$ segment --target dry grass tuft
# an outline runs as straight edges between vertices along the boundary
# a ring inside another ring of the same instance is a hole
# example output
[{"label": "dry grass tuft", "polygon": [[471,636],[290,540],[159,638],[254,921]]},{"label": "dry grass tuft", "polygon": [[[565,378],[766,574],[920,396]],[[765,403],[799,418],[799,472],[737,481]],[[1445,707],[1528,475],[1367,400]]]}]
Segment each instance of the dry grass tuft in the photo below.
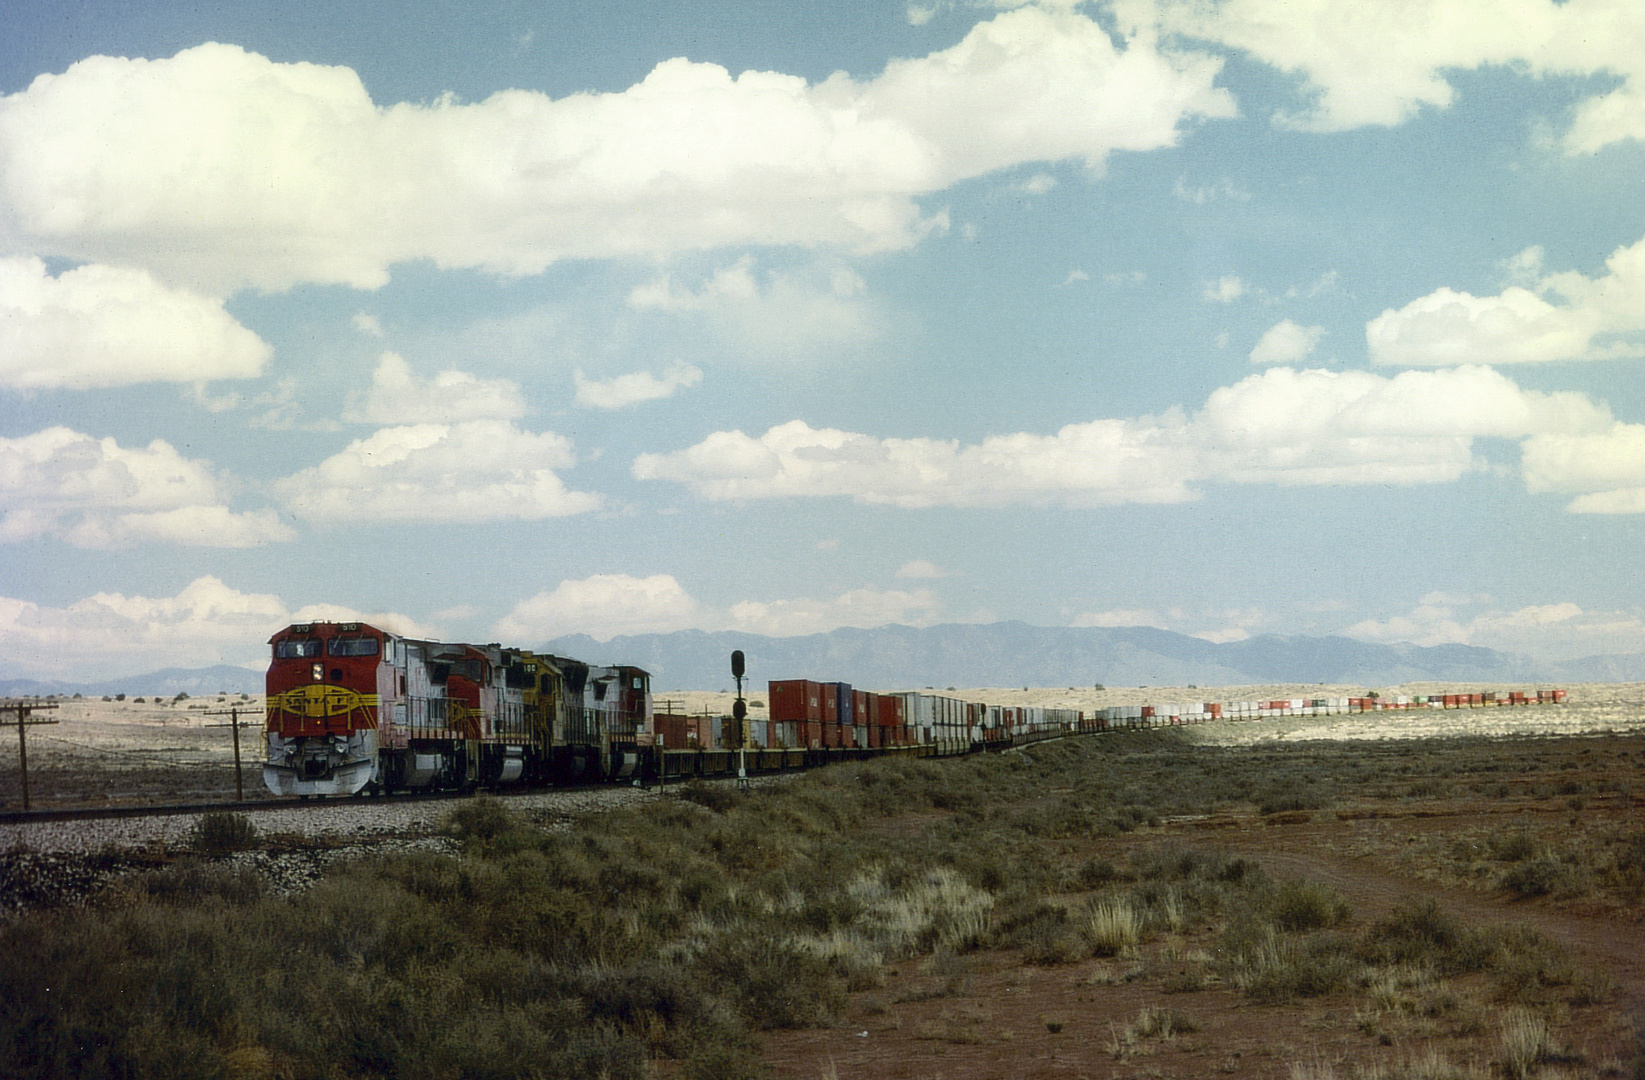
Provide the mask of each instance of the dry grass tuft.
[{"label": "dry grass tuft", "polygon": [[1093,955],[1101,957],[1112,957],[1125,955],[1138,944],[1141,938],[1141,920],[1134,908],[1123,899],[1111,898],[1098,901],[1089,909],[1082,931]]},{"label": "dry grass tuft", "polygon": [[1504,1072],[1513,1080],[1526,1080],[1536,1074],[1539,1066],[1556,1058],[1560,1049],[1554,1042],[1546,1021],[1535,1013],[1523,1008],[1515,1008],[1506,1013],[1501,1022],[1499,1042],[1500,1063]]}]

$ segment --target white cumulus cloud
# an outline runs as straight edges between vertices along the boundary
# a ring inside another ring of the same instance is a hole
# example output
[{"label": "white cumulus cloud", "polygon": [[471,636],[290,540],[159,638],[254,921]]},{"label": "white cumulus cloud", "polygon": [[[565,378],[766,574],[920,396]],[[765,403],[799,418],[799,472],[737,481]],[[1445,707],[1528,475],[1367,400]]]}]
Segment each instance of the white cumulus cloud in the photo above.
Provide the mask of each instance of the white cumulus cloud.
[{"label": "white cumulus cloud", "polygon": [[1591,611],[1567,600],[1505,609],[1487,595],[1467,596],[1436,592],[1424,595],[1410,611],[1385,618],[1364,620],[1342,631],[1347,636],[1382,642],[1404,642],[1424,646],[1459,644],[1478,646],[1542,660],[1559,661],[1594,655],[1636,653],[1645,649],[1645,621],[1630,612]]},{"label": "white cumulus cloud", "polygon": [[239,592],[213,576],[202,576],[169,598],[101,592],[61,608],[0,596],[0,665],[15,675],[37,678],[117,677],[172,667],[204,667],[219,663],[255,667],[267,665],[267,638],[287,623],[324,618],[367,621],[387,629],[426,636],[428,631],[407,617],[391,613],[369,614],[329,604],[289,611],[279,596]]},{"label": "white cumulus cloud", "polygon": [[378,288],[394,263],[426,257],[439,266],[531,275],[558,259],[665,255],[732,245],[830,246],[865,252],[908,247],[931,227],[915,200],[968,177],[1028,162],[1076,159],[1098,168],[1112,151],[1170,147],[1189,118],[1232,116],[1232,99],[1212,84],[1222,62],[1198,52],[1161,52],[1148,37],[1117,44],[1096,21],[1073,11],[1027,7],[979,24],[955,46],[925,57],[896,61],[862,82],[840,73],[819,84],[774,72],[731,73],[716,64],[667,59],[627,91],[560,97],[509,89],[476,103],[376,104],[352,69],[305,63],[279,63],[232,45],[208,43],[160,60],[92,56],[0,99],[0,231],[32,253],[147,268],[164,280],[219,297],[247,286],[280,290],[305,281]]},{"label": "white cumulus cloud", "polygon": [[1304,77],[1307,107],[1274,115],[1278,124],[1307,130],[1339,131],[1367,125],[1396,126],[1426,108],[1448,108],[1457,93],[1445,73],[1496,65],[1536,76],[1592,77],[1609,88],[1580,102],[1563,140],[1568,153],[1590,153],[1619,140],[1645,137],[1645,22],[1635,4],[1590,0],[1563,3],[1551,0],[1351,0],[1119,0],[1121,25],[1150,26],[1239,49],[1282,71]]},{"label": "white cumulus cloud", "polygon": [[1071,618],[1069,625],[1076,627],[1099,627],[1108,628],[1151,627],[1173,631],[1216,643],[1246,640],[1253,629],[1274,621],[1267,613],[1254,609],[1223,611],[1189,611],[1177,606],[1164,611],[1145,608],[1117,608],[1083,612]]},{"label": "white cumulus cloud", "polygon": [[698,604],[671,575],[659,574],[642,578],[624,574],[596,574],[584,579],[562,581],[555,589],[539,593],[518,603],[495,627],[493,633],[501,640],[525,642],[539,641],[581,632],[602,641],[622,634],[665,633],[692,626],[698,614]]},{"label": "white cumulus cloud", "polygon": [[291,513],[313,521],[419,521],[449,523],[539,519],[588,512],[600,506],[599,496],[567,489],[555,471],[576,464],[570,442],[554,432],[530,433],[502,420],[477,420],[451,424],[418,424],[386,428],[353,443],[320,464],[277,481],[274,489]]},{"label": "white cumulus cloud", "polygon": [[730,609],[731,628],[771,636],[796,636],[826,632],[844,627],[871,628],[892,624],[923,626],[932,624],[941,610],[940,602],[931,590],[879,590],[864,588],[850,590],[827,599],[794,598],[766,602],[748,601],[735,604]]},{"label": "white cumulus cloud", "polygon": [[145,447],[122,447],[112,438],[97,439],[61,426],[16,438],[0,438],[0,543],[49,534],[83,548],[115,548],[146,540],[209,547],[247,547],[293,539],[295,533],[270,510],[235,512],[224,505],[219,482],[207,463],[182,457],[167,441],[155,440]]},{"label": "white cumulus cloud", "polygon": [[1390,378],[1363,371],[1336,372],[1275,367],[1213,392],[1198,413],[1072,423],[1051,435],[1027,433],[993,436],[973,445],[925,438],[879,437],[789,421],[757,437],[725,430],[681,451],[637,456],[632,469],[635,478],[673,480],[712,500],[832,496],[901,507],[1043,505],[1074,507],[1185,501],[1197,497],[1197,485],[1220,482],[1290,485],[1429,484],[1453,481],[1480,466],[1472,447],[1478,437],[1521,439],[1539,435],[1604,433],[1615,423],[1607,409],[1580,394],[1527,392],[1493,369],[1476,367],[1404,372]]},{"label": "white cumulus cloud", "polygon": [[1067,426],[1052,437],[1024,433],[990,438],[967,448],[953,440],[881,438],[833,429],[815,429],[798,420],[774,427],[757,439],[736,431],[714,433],[697,446],[671,454],[641,454],[632,470],[638,479],[666,479],[688,484],[702,497],[719,500],[828,495],[850,496],[860,502],[910,507],[1030,504],[1103,505],[1125,502],[1180,502],[1192,497],[1184,478],[1192,474],[1193,451],[1182,434],[1181,418],[1137,421],[1106,420]]},{"label": "white cumulus cloud", "polygon": [[866,296],[866,282],[857,274],[844,266],[814,268],[810,273],[757,273],[753,258],[745,257],[713,273],[696,288],[677,283],[672,274],[664,274],[632,290],[627,301],[635,309],[697,316],[758,355],[796,355],[817,349],[845,346],[871,340],[880,332],[880,318],[873,303]]},{"label": "white cumulus cloud", "polygon": [[158,283],[147,271],[89,264],[52,276],[38,257],[0,257],[0,386],[23,390],[63,388],[80,389],[123,386],[154,381],[186,382],[259,376],[273,350],[225,311],[221,302]]},{"label": "white cumulus cloud", "polygon": [[581,370],[574,372],[577,403],[587,407],[606,409],[617,409],[647,401],[668,398],[681,389],[697,385],[702,379],[702,371],[695,366],[675,364],[669,367],[659,376],[646,372],[629,373],[606,380],[593,380],[586,378]]},{"label": "white cumulus cloud", "polygon": [[1221,303],[1230,303],[1244,295],[1248,290],[1246,283],[1238,275],[1224,275],[1217,280],[1206,285],[1202,294],[1206,300]]},{"label": "white cumulus cloud", "polygon": [[525,414],[525,403],[517,384],[509,380],[482,380],[471,374],[455,370],[445,370],[426,380],[413,373],[404,358],[393,352],[382,353],[368,394],[351,394],[341,417],[348,422],[379,424],[457,423],[485,419],[515,420]]},{"label": "white cumulus cloud", "polygon": [[1304,327],[1289,319],[1285,319],[1267,330],[1250,353],[1251,362],[1259,364],[1296,364],[1306,359],[1313,351],[1325,331],[1321,326]]},{"label": "white cumulus cloud", "polygon": [[[1443,287],[1396,310],[1387,310],[1366,325],[1367,341],[1373,363],[1410,366],[1430,366],[1465,363],[1497,364],[1602,359],[1645,355],[1645,345],[1636,339],[1645,329],[1645,239],[1617,250],[1607,260],[1605,274],[1592,278],[1574,271],[1543,276],[1533,289],[1512,285],[1496,296],[1480,297]],[[1541,254],[1533,249],[1518,256],[1513,264],[1525,269],[1540,267]]]},{"label": "white cumulus cloud", "polygon": [[943,570],[929,560],[911,560],[901,565],[896,574],[897,578],[912,579],[935,579],[949,576],[948,572]]},{"label": "white cumulus cloud", "polygon": [[1582,432],[1549,432],[1527,439],[1522,448],[1522,469],[1528,489],[1533,492],[1578,493],[1566,508],[1577,513],[1645,513],[1645,425],[1616,421],[1605,429]]}]

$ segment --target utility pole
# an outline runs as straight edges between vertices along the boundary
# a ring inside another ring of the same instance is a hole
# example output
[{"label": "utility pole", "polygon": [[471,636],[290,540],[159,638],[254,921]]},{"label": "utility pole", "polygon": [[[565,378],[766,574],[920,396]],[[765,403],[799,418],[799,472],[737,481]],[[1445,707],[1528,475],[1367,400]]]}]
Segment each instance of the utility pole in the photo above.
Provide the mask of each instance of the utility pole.
[{"label": "utility pole", "polygon": [[206,716],[228,716],[232,719],[228,725],[210,725],[218,727],[227,726],[232,729],[235,772],[236,802],[244,802],[239,729],[241,725],[237,717],[241,711],[254,711],[249,707],[243,710],[236,706],[226,711],[219,710],[205,712]]},{"label": "utility pole", "polygon": [[38,710],[54,710],[59,707],[54,703],[26,702],[19,700],[4,703],[3,709],[16,711],[16,722],[18,730],[22,801],[24,811],[30,810],[30,795],[28,778],[25,731],[27,727],[45,724],[55,724],[60,721],[54,719],[48,720],[31,718],[31,713]]}]

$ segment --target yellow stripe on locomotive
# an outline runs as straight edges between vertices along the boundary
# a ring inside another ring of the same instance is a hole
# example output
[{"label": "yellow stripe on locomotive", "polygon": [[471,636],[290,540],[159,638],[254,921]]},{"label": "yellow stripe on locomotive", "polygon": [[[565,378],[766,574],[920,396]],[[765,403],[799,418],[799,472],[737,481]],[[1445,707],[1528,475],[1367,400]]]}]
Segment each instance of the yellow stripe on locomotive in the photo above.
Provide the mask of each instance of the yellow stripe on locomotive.
[{"label": "yellow stripe on locomotive", "polygon": [[278,714],[309,719],[320,719],[344,716],[362,721],[352,726],[373,728],[377,727],[377,711],[380,699],[378,694],[363,694],[345,687],[321,684],[311,684],[291,689],[268,698],[266,704],[268,721],[271,725],[278,721]]}]

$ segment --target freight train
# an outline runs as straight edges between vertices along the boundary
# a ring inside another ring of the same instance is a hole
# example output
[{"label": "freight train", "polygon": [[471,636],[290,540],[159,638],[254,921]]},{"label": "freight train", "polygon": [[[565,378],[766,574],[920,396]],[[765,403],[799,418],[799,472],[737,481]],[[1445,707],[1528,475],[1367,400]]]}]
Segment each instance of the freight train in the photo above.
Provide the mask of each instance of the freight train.
[{"label": "freight train", "polygon": [[770,772],[883,755],[944,756],[1007,748],[1065,735],[1176,724],[1396,708],[1453,708],[1564,702],[1565,691],[1452,694],[1430,698],[1372,697],[1109,707],[1092,711],[984,704],[932,693],[873,694],[845,683],[784,680],[769,682],[768,719],[698,718],[654,713],[649,673],[634,666],[597,666],[566,657],[503,646],[437,642],[404,637],[361,622],[291,624],[273,636],[266,686],[264,785],[277,796],[347,796],[409,790],[471,790],[475,788]]}]

